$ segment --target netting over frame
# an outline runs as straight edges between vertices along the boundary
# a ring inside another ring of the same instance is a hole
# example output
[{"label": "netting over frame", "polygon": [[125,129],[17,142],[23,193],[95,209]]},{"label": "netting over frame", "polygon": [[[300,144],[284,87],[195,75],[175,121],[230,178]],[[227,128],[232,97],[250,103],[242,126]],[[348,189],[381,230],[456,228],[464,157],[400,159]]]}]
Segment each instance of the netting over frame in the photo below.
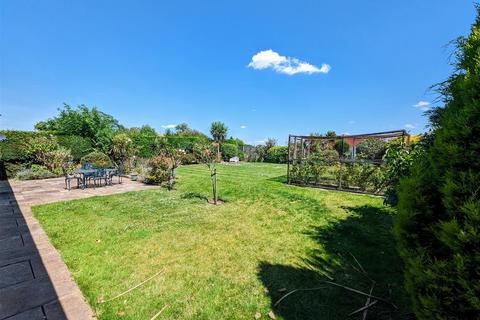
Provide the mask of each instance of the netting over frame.
[{"label": "netting over frame", "polygon": [[288,142],[288,164],[287,175],[289,184],[314,186],[374,194],[381,194],[385,187],[382,183],[383,165],[383,159],[387,146],[392,143],[404,145],[409,145],[410,135],[404,130],[391,131],[354,135],[330,136],[308,136],[290,135]]}]

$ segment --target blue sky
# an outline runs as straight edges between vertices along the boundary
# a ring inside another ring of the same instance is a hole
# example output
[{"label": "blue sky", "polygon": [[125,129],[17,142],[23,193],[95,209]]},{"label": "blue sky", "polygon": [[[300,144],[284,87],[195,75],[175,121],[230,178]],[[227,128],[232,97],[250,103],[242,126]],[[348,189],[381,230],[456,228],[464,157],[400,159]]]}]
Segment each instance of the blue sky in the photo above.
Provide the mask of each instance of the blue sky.
[{"label": "blue sky", "polygon": [[451,71],[448,61],[451,50],[444,47],[449,41],[461,35],[467,35],[475,14],[473,2],[465,0],[339,1],[72,1],[2,0],[0,4],[0,84],[1,128],[16,129],[32,129],[36,122],[53,116],[63,103],[95,106],[114,116],[127,126],[151,125],[161,133],[163,126],[187,122],[191,127],[207,132],[212,121],[224,121],[230,129],[230,133],[250,143],[258,143],[269,136],[284,144],[289,133],[304,134],[334,130],[338,133],[359,133],[407,128],[413,133],[424,131],[426,120],[422,113],[437,96],[427,89],[447,77]]}]

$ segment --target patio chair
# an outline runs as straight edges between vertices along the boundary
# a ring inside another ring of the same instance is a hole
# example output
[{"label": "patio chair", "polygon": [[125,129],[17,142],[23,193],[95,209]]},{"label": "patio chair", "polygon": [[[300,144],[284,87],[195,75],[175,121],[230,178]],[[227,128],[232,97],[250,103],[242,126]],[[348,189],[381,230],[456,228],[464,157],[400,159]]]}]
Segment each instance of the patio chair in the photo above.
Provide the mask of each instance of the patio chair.
[{"label": "patio chair", "polygon": [[104,183],[107,184],[107,174],[105,169],[97,169],[91,178],[93,181],[94,189],[97,185],[97,181],[99,184],[100,187],[101,185],[102,180],[106,182]]},{"label": "patio chair", "polygon": [[62,165],[62,170],[64,175],[65,181],[65,187],[69,192],[71,189],[71,183],[72,181],[76,181],[77,183],[77,188],[85,189],[85,186],[81,177],[75,174],[70,173],[67,167],[63,166]]},{"label": "patio chair", "polygon": [[113,185],[113,178],[116,174],[117,176],[118,169],[112,169],[114,170],[110,170],[106,171],[106,185]]},{"label": "patio chair", "polygon": [[[124,173],[124,168],[122,164],[121,164],[117,166],[114,174],[112,174],[118,176],[118,183],[121,184],[122,184],[122,180]],[[112,177],[113,179],[113,176]]]},{"label": "patio chair", "polygon": [[[85,172],[87,173],[83,173],[83,177],[85,182],[86,187],[92,178],[93,180],[94,174],[94,172]],[[83,169],[90,170],[92,170],[93,169],[93,165],[89,163],[86,163],[83,165]]]}]

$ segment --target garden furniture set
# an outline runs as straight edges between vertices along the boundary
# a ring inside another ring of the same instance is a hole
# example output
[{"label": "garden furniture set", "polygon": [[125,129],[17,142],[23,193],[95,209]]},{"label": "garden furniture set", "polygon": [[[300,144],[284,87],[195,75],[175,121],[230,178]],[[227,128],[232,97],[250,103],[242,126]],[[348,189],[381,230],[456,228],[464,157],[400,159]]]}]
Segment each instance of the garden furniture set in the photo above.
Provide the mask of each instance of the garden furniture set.
[{"label": "garden furniture set", "polygon": [[103,185],[107,186],[109,185],[113,185],[113,177],[116,176],[118,177],[118,183],[121,184],[123,174],[120,169],[116,168],[94,168],[90,165],[86,164],[82,168],[76,169],[71,173],[65,172],[65,186],[67,190],[71,190],[71,182],[75,181],[77,185],[77,188],[84,189],[88,187],[93,185],[93,188],[99,187]]}]

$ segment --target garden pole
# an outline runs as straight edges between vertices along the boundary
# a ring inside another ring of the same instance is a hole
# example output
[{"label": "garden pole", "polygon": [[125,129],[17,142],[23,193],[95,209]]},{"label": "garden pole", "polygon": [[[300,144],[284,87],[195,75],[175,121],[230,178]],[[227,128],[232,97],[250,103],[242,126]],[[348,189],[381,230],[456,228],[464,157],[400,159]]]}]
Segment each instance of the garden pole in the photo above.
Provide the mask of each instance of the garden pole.
[{"label": "garden pole", "polygon": [[217,202],[217,185],[216,172],[216,168],[214,168],[212,174],[212,179],[213,197],[214,203],[216,206]]},{"label": "garden pole", "polygon": [[291,139],[291,135],[289,135],[288,142],[288,146],[287,163],[287,183],[290,184],[290,163],[291,159],[290,155]]}]

